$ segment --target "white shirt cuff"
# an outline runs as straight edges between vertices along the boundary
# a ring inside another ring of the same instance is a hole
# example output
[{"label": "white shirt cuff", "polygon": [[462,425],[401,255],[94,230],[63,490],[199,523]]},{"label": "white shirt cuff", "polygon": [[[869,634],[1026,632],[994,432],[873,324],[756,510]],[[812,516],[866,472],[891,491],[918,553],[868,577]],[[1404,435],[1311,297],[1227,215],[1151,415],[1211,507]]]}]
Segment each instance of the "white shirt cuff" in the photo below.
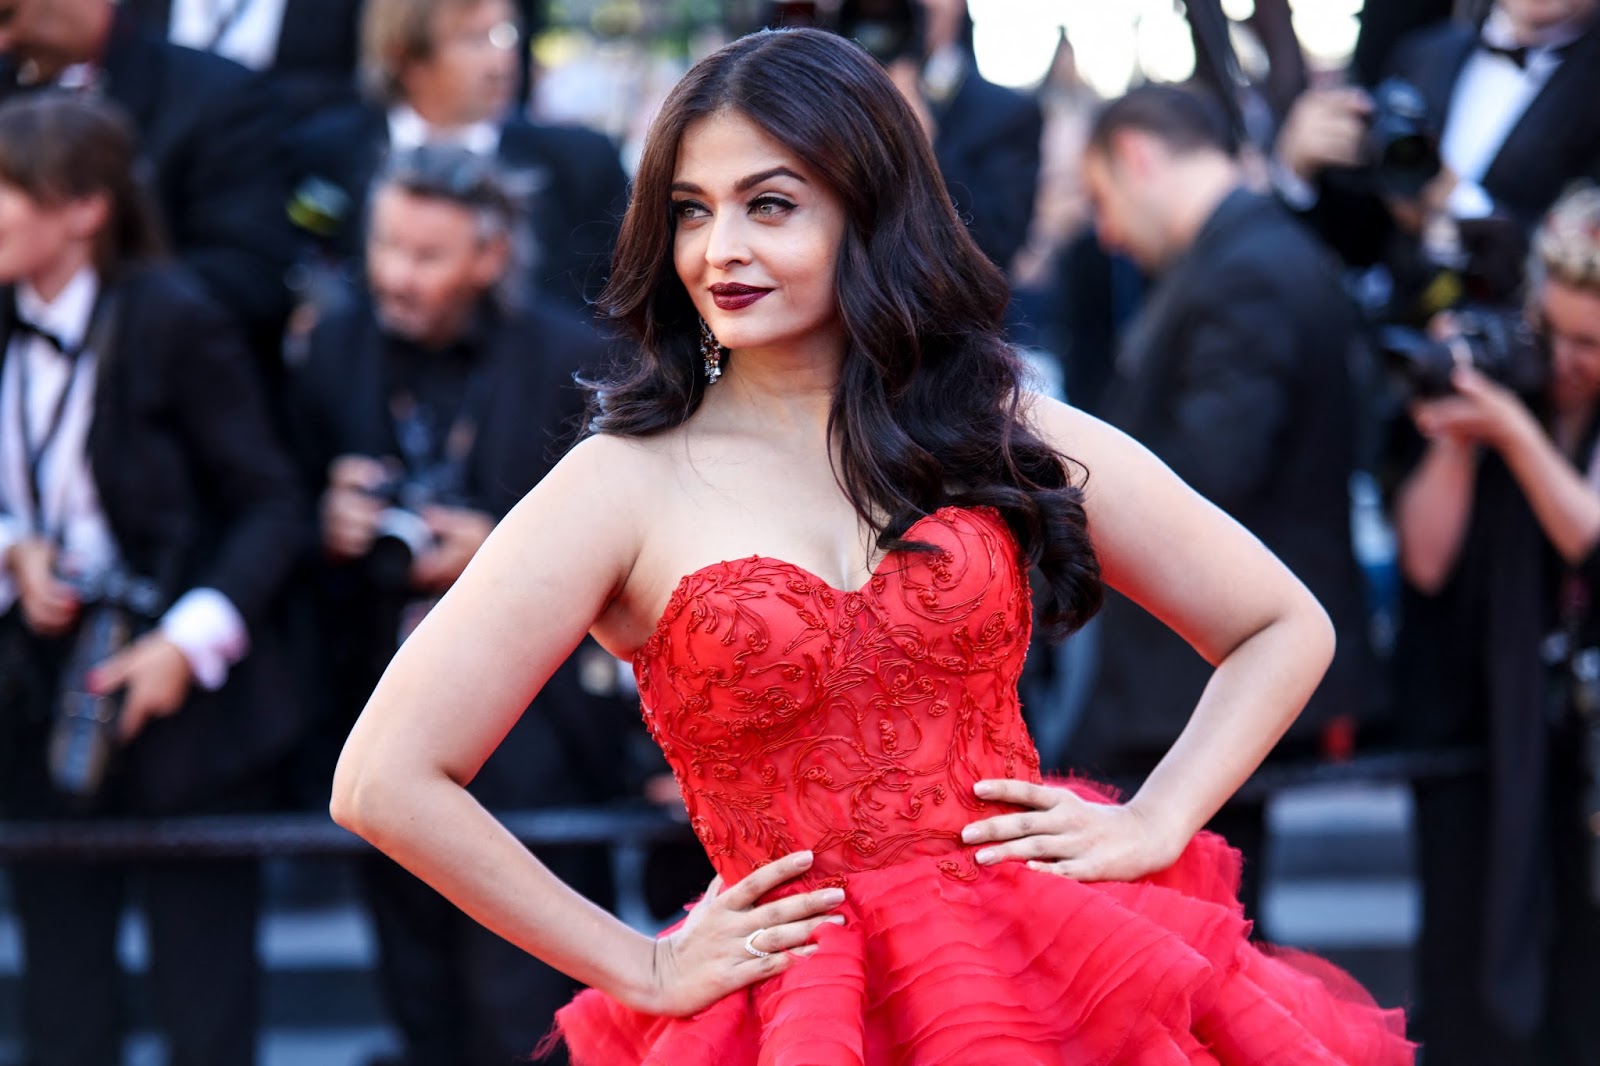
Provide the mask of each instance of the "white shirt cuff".
[{"label": "white shirt cuff", "polygon": [[1446,209],[1452,217],[1463,220],[1487,218],[1493,214],[1495,205],[1491,196],[1478,184],[1463,181],[1457,183],[1452,190],[1446,202]]},{"label": "white shirt cuff", "polygon": [[243,619],[227,597],[215,589],[197,588],[186,593],[165,613],[160,624],[161,633],[184,653],[197,683],[205,690],[213,691],[222,687],[230,668],[244,657],[249,649],[249,634]]},{"label": "white shirt cuff", "polygon": [[1269,176],[1274,188],[1287,206],[1295,211],[1303,212],[1315,206],[1319,199],[1319,191],[1315,185],[1301,177],[1278,157],[1273,155],[1268,164]]}]

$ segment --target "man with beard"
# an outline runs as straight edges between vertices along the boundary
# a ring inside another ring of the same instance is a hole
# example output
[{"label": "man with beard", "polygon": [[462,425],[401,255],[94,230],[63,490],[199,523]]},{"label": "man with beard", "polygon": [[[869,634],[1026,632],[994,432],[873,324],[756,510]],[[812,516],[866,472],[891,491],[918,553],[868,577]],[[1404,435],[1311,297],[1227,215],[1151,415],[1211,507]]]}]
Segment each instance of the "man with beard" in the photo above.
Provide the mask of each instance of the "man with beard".
[{"label": "man with beard", "polygon": [[[584,400],[573,373],[600,360],[601,345],[585,322],[496,295],[506,279],[516,214],[493,163],[464,148],[427,147],[393,157],[374,185],[366,246],[367,294],[319,322],[291,379],[290,410],[307,476],[320,498],[319,618],[323,623],[329,740],[340,742],[398,646],[464,569],[498,520],[547,472],[576,431]],[[473,922],[391,860],[374,856],[362,868],[378,936],[382,988],[412,1064],[499,1065],[531,1052],[575,989],[569,980]],[[614,797],[621,729],[579,683],[576,659],[560,669],[471,785],[480,803],[499,809],[592,803]],[[608,865],[600,849],[553,849],[546,860],[593,896],[605,897]]]}]

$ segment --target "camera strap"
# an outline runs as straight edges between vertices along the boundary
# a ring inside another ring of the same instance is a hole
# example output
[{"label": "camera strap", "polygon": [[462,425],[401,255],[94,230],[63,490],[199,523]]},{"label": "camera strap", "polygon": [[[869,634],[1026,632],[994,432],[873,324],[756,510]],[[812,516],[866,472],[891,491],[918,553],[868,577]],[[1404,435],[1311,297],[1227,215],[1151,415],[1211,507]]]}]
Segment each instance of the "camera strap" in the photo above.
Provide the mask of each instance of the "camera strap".
[{"label": "camera strap", "polygon": [[49,337],[45,342],[58,349],[67,364],[67,376],[55,400],[47,423],[37,431],[30,424],[28,396],[30,392],[30,360],[25,352],[19,354],[16,396],[16,407],[19,431],[22,439],[25,476],[32,510],[32,524],[35,534],[59,544],[65,522],[65,515],[55,515],[54,529],[45,508],[42,470],[44,462],[59,437],[72,397],[78,392],[85,377],[84,368],[92,365],[82,358],[86,351],[100,347],[112,316],[109,309],[114,302],[103,287],[93,309],[83,340],[77,344],[63,347]]},{"label": "camera strap", "polygon": [[476,441],[479,425],[492,393],[492,383],[486,357],[469,371],[457,410],[446,431],[441,434],[437,428],[444,420],[435,416],[435,407],[419,400],[412,388],[398,388],[390,391],[389,406],[396,442],[409,474],[429,478],[437,489],[451,493],[464,493],[466,463]]}]

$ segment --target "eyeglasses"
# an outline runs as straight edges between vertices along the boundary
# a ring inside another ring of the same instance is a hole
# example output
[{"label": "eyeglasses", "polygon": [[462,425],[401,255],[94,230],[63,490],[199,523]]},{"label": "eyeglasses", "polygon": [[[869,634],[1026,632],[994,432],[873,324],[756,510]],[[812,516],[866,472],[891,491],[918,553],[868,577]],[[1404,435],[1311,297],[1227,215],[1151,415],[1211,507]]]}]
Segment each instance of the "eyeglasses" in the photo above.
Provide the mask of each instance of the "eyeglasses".
[{"label": "eyeglasses", "polygon": [[445,44],[476,50],[487,48],[497,51],[508,51],[516,48],[521,38],[521,33],[517,26],[508,20],[497,23],[486,31],[465,31],[450,35]]}]

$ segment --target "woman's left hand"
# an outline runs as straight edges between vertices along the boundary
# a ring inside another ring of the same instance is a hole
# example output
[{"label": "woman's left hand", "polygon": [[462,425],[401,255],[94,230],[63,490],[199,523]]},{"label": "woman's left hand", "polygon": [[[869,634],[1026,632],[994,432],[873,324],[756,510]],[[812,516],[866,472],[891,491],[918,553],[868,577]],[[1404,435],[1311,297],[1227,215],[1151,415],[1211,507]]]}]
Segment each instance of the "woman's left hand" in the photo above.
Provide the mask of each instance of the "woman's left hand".
[{"label": "woman's left hand", "polygon": [[974,789],[980,798],[1030,809],[998,816],[968,824],[961,834],[965,843],[994,843],[976,853],[978,863],[988,865],[1005,861],[1026,860],[1029,868],[1085,881],[1130,881],[1166,868],[1175,861],[1187,842],[1140,809],[1125,804],[1090,802],[1066,789],[1001,778],[979,782]]},{"label": "woman's left hand", "polygon": [[1480,443],[1499,450],[1505,446],[1519,430],[1533,425],[1533,418],[1525,404],[1511,391],[1473,368],[1459,368],[1452,373],[1453,394],[1435,399],[1417,402],[1412,405],[1412,417],[1420,432],[1428,438],[1445,436],[1467,443]]}]

